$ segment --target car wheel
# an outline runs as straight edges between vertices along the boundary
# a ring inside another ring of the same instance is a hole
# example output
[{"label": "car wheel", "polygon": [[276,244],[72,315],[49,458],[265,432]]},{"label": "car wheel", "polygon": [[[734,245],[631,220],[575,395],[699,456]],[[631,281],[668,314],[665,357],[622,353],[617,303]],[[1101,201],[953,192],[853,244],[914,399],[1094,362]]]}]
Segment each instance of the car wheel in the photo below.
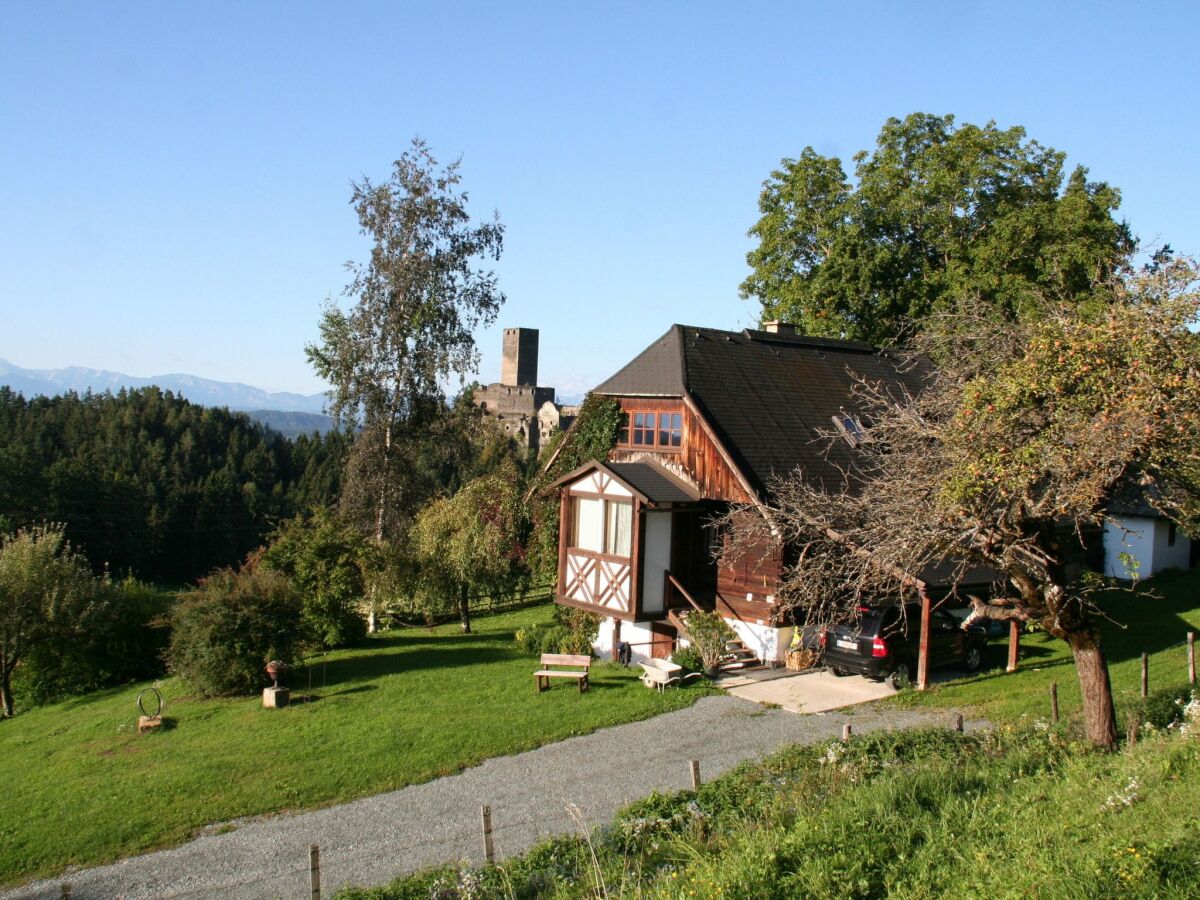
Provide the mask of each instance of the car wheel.
[{"label": "car wheel", "polygon": [[830,666],[829,671],[836,677],[845,677],[850,674],[848,671],[842,668],[838,667]]},{"label": "car wheel", "polygon": [[895,667],[889,675],[889,683],[895,690],[900,691],[906,689],[911,683],[911,671],[910,664],[906,661],[900,661]]},{"label": "car wheel", "polygon": [[980,646],[976,644],[972,644],[967,648],[964,659],[964,668],[969,672],[975,672],[979,670],[982,664],[982,650]]}]

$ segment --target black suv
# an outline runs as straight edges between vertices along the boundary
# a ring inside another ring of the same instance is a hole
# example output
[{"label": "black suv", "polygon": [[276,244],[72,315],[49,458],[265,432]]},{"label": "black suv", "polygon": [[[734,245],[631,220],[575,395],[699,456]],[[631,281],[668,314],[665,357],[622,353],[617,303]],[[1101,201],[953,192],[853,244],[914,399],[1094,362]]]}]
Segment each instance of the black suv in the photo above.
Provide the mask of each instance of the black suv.
[{"label": "black suv", "polygon": [[[887,678],[897,690],[907,686],[916,676],[920,631],[921,604],[911,603],[903,606],[857,607],[855,621],[826,629],[822,637],[824,664],[834,675],[841,676],[854,673],[877,679]],[[980,668],[987,639],[986,629],[972,625],[963,631],[959,619],[943,609],[931,610],[929,638],[929,667],[960,664],[970,673]]]}]

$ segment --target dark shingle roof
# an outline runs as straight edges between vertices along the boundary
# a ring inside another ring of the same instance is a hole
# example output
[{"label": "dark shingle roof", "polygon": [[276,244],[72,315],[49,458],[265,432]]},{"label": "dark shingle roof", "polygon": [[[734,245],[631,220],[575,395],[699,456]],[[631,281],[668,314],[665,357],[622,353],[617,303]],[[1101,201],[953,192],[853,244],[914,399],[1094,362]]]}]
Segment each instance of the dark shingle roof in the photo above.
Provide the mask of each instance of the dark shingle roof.
[{"label": "dark shingle roof", "polygon": [[919,374],[902,371],[898,357],[864,343],[747,330],[739,332],[676,325],[630,363],[594,390],[598,393],[619,396],[691,396],[745,476],[760,493],[767,493],[773,480],[801,466],[810,479],[832,491],[843,484],[842,469],[852,464],[854,451],[847,442],[819,438],[818,431],[833,428],[832,418],[842,412],[856,413],[856,401],[851,392],[857,376],[917,389]]},{"label": "dark shingle roof", "polygon": [[694,502],[700,498],[699,492],[675,478],[660,466],[648,461],[622,463],[614,462],[604,463],[606,467],[650,500],[653,504]]},{"label": "dark shingle roof", "polygon": [[678,331],[681,326],[676,325],[610,378],[594,389],[596,393],[619,396],[682,397],[685,390],[682,351],[682,344]]}]

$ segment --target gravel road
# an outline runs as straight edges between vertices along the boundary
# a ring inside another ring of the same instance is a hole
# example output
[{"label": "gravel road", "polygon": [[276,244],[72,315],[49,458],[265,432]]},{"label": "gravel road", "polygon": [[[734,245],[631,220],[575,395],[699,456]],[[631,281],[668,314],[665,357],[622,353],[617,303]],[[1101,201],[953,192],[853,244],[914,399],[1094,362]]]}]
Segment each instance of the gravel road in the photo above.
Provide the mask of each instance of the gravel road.
[{"label": "gravel road", "polygon": [[705,697],[687,709],[569,739],[514,756],[495,758],[457,775],[317,811],[232,823],[176,848],[134,857],[106,866],[77,871],[0,894],[4,898],[61,898],[61,884],[71,883],[73,900],[100,898],[307,898],[309,894],[309,844],[319,844],[323,896],[347,884],[376,885],[428,865],[460,860],[482,862],[481,804],[490,804],[497,857],[521,853],[543,837],[577,829],[566,809],[572,804],[587,827],[608,821],[622,805],[656,791],[689,787],[688,760],[699,759],[704,780],[793,742],[813,742],[839,735],[844,722],[851,722],[855,732],[952,723],[950,713],[903,710],[836,712],[825,715],[798,715],[729,696]]}]

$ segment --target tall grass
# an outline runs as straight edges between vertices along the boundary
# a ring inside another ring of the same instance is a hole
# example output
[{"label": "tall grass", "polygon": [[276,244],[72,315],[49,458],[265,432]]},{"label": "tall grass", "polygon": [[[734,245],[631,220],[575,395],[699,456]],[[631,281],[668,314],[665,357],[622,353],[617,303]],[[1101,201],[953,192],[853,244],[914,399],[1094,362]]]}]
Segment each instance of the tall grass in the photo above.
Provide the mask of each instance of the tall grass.
[{"label": "tall grass", "polygon": [[498,867],[479,869],[451,867],[420,873],[379,890],[342,892],[339,897],[384,899],[485,897],[542,898],[621,897],[703,898],[892,897],[1193,897],[1200,894],[1200,737],[1181,737],[1177,730],[1154,732],[1136,746],[1114,755],[1093,750],[1063,729],[1041,724],[962,736],[946,731],[913,731],[788,749],[762,762],[746,765],[693,792],[654,796],[626,808],[611,826],[597,829],[589,839],[558,838]]}]

